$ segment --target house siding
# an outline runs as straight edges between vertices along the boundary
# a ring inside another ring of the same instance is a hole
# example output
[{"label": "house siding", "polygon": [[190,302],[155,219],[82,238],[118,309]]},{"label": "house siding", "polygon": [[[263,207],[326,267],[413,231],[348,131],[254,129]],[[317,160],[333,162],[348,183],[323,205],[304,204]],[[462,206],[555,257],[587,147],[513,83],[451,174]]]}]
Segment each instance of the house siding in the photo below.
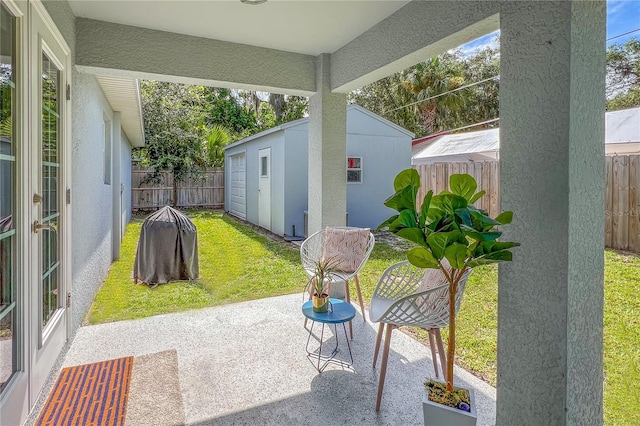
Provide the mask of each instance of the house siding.
[{"label": "house siding", "polygon": [[[112,258],[112,238],[113,208],[112,186],[104,183],[103,166],[103,124],[105,117],[112,119],[112,111],[95,78],[90,75],[74,72],[73,77],[74,96],[72,97],[74,118],[72,132],[72,204],[73,226],[72,230],[73,280],[72,288],[73,312],[72,328],[73,332],[79,327],[108,271]],[[120,130],[113,129],[112,134],[118,134]]]}]

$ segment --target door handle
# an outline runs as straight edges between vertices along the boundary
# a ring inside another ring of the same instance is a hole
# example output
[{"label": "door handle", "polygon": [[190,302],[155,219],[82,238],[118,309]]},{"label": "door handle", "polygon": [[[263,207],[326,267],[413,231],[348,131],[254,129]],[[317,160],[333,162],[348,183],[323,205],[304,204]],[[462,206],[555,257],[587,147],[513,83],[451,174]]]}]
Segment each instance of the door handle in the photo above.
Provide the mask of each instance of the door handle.
[{"label": "door handle", "polygon": [[37,219],[33,224],[33,232],[37,234],[40,230],[44,230],[45,229],[50,231],[57,232],[58,228],[57,224],[53,223],[41,224]]}]

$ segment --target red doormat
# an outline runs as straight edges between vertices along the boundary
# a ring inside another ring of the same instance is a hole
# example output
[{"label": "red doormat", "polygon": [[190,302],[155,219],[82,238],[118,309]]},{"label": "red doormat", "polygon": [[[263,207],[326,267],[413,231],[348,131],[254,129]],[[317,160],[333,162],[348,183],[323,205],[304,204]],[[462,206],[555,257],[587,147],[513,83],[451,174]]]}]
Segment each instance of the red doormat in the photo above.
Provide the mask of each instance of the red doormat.
[{"label": "red doormat", "polygon": [[35,424],[37,426],[81,425],[110,426],[120,426],[124,424],[133,361],[133,357],[125,357],[117,359],[65,368],[61,372]]}]

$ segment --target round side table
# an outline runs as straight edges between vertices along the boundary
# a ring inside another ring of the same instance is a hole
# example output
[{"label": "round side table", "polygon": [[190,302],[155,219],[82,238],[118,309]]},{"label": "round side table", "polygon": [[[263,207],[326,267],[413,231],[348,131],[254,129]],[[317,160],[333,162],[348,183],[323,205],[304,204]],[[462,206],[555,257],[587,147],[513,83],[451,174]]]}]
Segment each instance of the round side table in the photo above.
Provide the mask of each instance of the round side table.
[{"label": "round side table", "polygon": [[[310,300],[304,303],[302,307],[302,311],[305,317],[312,321],[306,346],[307,357],[320,374],[330,362],[347,368],[353,366],[353,358],[352,353],[347,335],[345,323],[353,319],[356,314],[355,308],[350,304],[338,299],[330,298],[329,303],[330,303],[329,312],[325,313],[317,313],[313,311],[312,301]],[[324,329],[326,324],[334,326],[334,335],[337,343],[329,355],[323,354],[322,349],[324,337]],[[339,341],[337,329],[338,324],[342,324],[345,338],[349,352],[350,362],[346,362],[334,358],[339,351]],[[313,333],[313,329],[316,322],[321,323],[322,325],[319,343],[319,347],[317,351],[310,351],[309,346]],[[317,359],[317,364],[313,361]]]}]

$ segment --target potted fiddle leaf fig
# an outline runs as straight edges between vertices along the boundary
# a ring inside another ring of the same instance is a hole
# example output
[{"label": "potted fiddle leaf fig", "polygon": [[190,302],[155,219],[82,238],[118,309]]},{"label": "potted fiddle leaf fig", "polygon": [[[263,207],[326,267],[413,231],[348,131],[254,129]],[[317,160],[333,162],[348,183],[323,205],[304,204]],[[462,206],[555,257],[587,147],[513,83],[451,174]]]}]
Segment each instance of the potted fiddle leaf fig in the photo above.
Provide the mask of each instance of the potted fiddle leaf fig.
[{"label": "potted fiddle leaf fig", "polygon": [[[431,401],[453,401],[454,409],[444,406],[455,415],[465,416],[471,407],[471,395],[467,398],[453,387],[453,371],[455,351],[456,313],[455,297],[460,281],[470,269],[485,265],[512,260],[510,249],[520,244],[513,242],[498,241],[502,234],[496,227],[511,223],[513,214],[507,210],[493,219],[483,210],[472,205],[484,195],[485,191],[476,192],[477,184],[472,176],[465,174],[455,174],[450,177],[449,190],[436,195],[429,191],[418,206],[416,199],[420,185],[420,176],[414,168],[399,172],[394,181],[395,194],[388,198],[384,204],[398,212],[380,225],[378,229],[387,228],[391,232],[416,244],[407,253],[407,258],[411,264],[421,268],[441,269],[449,285],[449,332],[447,350],[446,386],[433,385],[432,381],[425,383],[429,405],[434,405]],[[439,424],[447,421],[437,415],[428,414],[433,421],[437,416]],[[468,424],[466,420],[454,419],[450,424]],[[428,419],[425,410],[425,424]]]}]

